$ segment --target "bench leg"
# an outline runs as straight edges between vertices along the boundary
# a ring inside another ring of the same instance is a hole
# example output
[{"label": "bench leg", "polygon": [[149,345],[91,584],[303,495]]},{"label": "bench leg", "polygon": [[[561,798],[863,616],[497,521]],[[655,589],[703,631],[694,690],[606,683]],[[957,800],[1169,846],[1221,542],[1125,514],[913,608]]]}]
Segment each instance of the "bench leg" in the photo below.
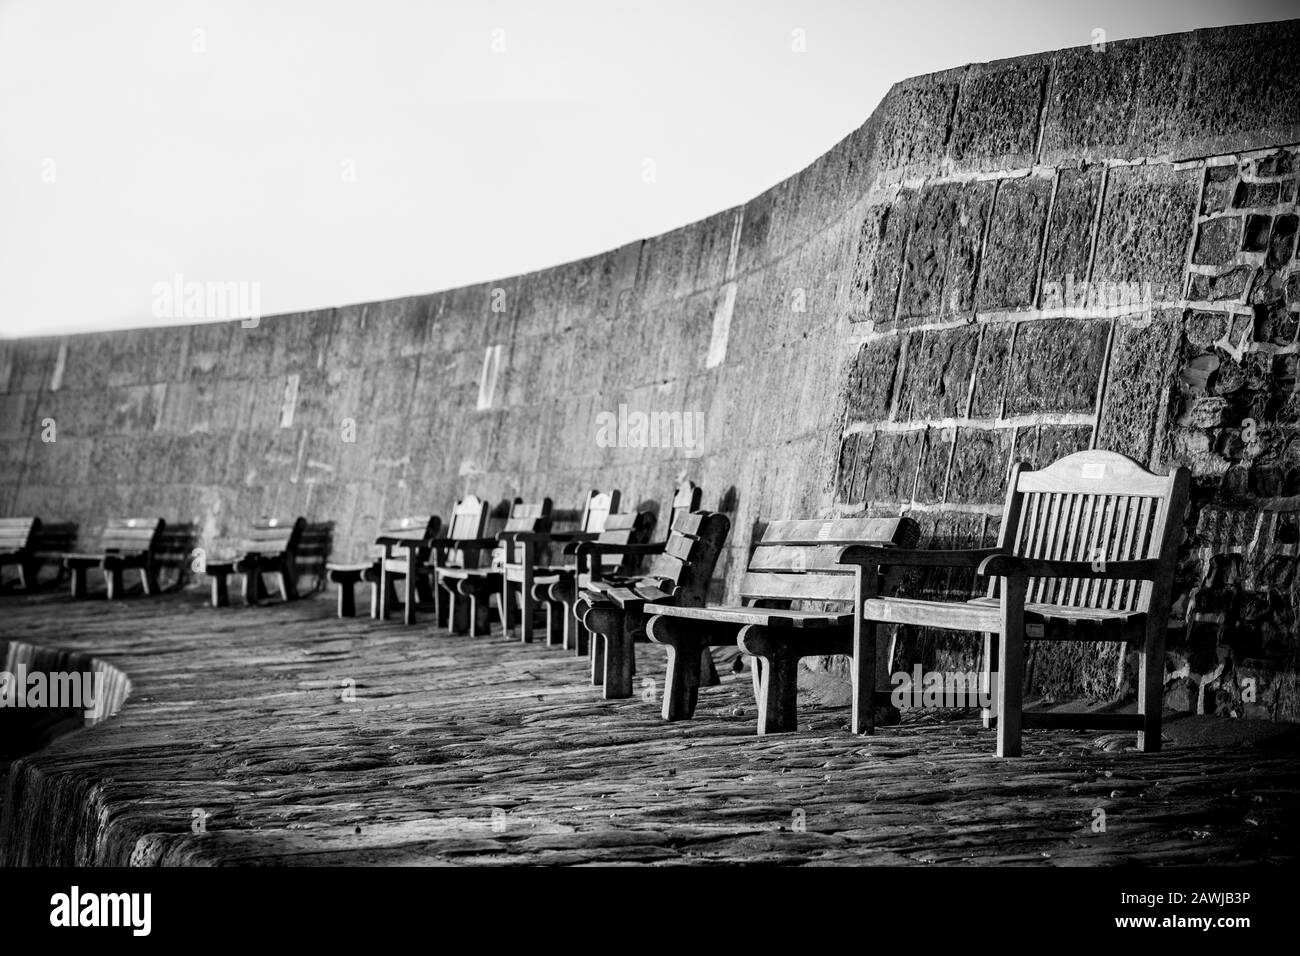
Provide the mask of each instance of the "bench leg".
[{"label": "bench leg", "polygon": [[441,583],[437,585],[441,590],[441,598],[447,608],[447,627],[453,635],[465,635],[470,629],[470,610],[468,597],[460,593],[456,585],[448,586]]},{"label": "bench leg", "polygon": [[565,643],[566,620],[571,617],[564,604],[554,601],[545,601],[546,613],[547,646],[558,647],[563,647]]},{"label": "bench leg", "polygon": [[[999,639],[997,634],[993,632],[985,632],[983,636],[982,657],[981,692],[987,694],[994,690],[999,663]],[[993,729],[996,725],[995,708],[981,708],[981,719],[984,729]]]},{"label": "bench leg", "polygon": [[376,620],[380,619],[381,589],[380,583],[377,579],[369,582],[370,604],[370,615],[371,619]]},{"label": "bench leg", "polygon": [[574,610],[578,618],[578,625],[590,635],[589,646],[590,681],[593,686],[603,686],[605,679],[607,634],[621,632],[623,612],[611,606],[593,606],[584,600],[576,603]]},{"label": "bench leg", "polygon": [[243,601],[246,605],[254,605],[258,602],[259,593],[262,589],[260,571],[256,569],[250,569],[244,573],[241,589]]},{"label": "bench leg", "polygon": [[431,588],[436,623],[438,627],[446,629],[450,628],[452,599],[452,594],[435,581]]},{"label": "bench leg", "polygon": [[105,578],[107,593],[107,599],[112,600],[120,598],[124,589],[124,576],[122,567],[112,567],[105,570]]},{"label": "bench leg", "polygon": [[36,590],[36,586],[37,570],[38,566],[36,562],[28,561],[21,561],[16,565],[20,589],[26,592],[32,592]]},{"label": "bench leg", "polygon": [[225,574],[214,574],[210,576],[211,584],[211,603],[214,608],[225,607],[229,605],[229,599],[227,577]]},{"label": "bench leg", "polygon": [[1143,648],[1139,655],[1139,676],[1138,699],[1143,728],[1138,737],[1138,749],[1143,752],[1158,752],[1161,748],[1161,729],[1163,704],[1165,621],[1168,613],[1151,613],[1148,617],[1149,622]]},{"label": "bench leg", "polygon": [[486,593],[470,597],[468,605],[469,631],[471,637],[489,636],[491,629],[491,619],[490,596]]},{"label": "bench leg", "polygon": [[520,639],[522,643],[532,643],[534,639],[535,620],[538,609],[538,603],[532,592],[532,582],[530,577],[526,576],[520,587],[521,630]]},{"label": "bench leg", "polygon": [[1027,585],[1026,578],[1007,577],[1002,579],[1001,592],[1001,629],[999,647],[998,719],[996,752],[999,757],[1021,756],[1022,700],[1024,673],[1024,620],[1023,609]]},{"label": "bench leg", "polygon": [[280,593],[286,602],[298,599],[296,566],[291,562],[286,560],[279,573]]},{"label": "bench leg", "polygon": [[498,598],[503,637],[509,638],[511,631],[511,616],[510,583],[503,572],[503,578]]},{"label": "bench leg", "polygon": [[589,649],[590,681],[593,686],[603,686],[605,677],[606,639],[602,634],[592,633],[589,638]]},{"label": "bench leg", "polygon": [[627,613],[623,613],[603,642],[603,695],[604,699],[625,699],[633,696],[635,671],[635,641],[632,624]]},{"label": "bench leg", "polygon": [[708,687],[721,686],[721,679],[717,671],[710,647],[706,645],[701,650],[701,687]]},{"label": "bench leg", "polygon": [[692,718],[697,705],[700,680],[700,642],[682,638],[675,643],[666,645],[667,662],[663,692],[662,718],[669,721]]},{"label": "bench leg", "polygon": [[87,571],[84,566],[75,566],[70,569],[72,573],[71,582],[71,596],[75,599],[81,599],[86,597],[87,591],[87,586],[86,577]]},{"label": "bench leg", "polygon": [[851,730],[853,734],[869,735],[874,733],[875,689],[877,681],[876,652],[879,625],[874,621],[863,620],[861,614],[856,614],[854,624],[852,671],[852,713]]},{"label": "bench leg", "polygon": [[354,588],[355,582],[351,579],[337,582],[337,617],[342,618],[356,617],[356,609]]},{"label": "bench leg", "polygon": [[[408,571],[403,580],[403,625],[410,626],[416,624],[416,613],[415,609],[416,595],[416,578],[413,566],[409,566]],[[412,559],[411,565],[415,564]]]},{"label": "bench leg", "polygon": [[646,630],[651,640],[664,646],[666,651],[666,665],[661,713],[664,720],[688,719],[693,716],[697,704],[700,675],[701,652],[704,646],[703,640],[687,625],[665,618],[651,618]]},{"label": "bench leg", "polygon": [[396,592],[392,574],[385,572],[381,573],[379,603],[379,619],[385,621],[389,619],[393,607],[396,603]]},{"label": "bench leg", "polygon": [[[739,630],[737,645],[762,663],[758,679],[758,735],[797,730],[797,700],[799,655],[794,652],[786,635],[763,626],[749,625]],[[867,678],[869,688],[874,682],[874,666]]]}]

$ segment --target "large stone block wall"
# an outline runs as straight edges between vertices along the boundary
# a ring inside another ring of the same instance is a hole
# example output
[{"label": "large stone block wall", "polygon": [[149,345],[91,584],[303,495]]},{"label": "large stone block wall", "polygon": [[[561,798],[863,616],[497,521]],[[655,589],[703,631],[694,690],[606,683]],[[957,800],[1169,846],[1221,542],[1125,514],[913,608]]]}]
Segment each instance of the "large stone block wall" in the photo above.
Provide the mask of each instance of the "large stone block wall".
[{"label": "large stone block wall", "polygon": [[[714,590],[733,594],[756,523],[767,518],[907,510],[920,520],[929,546],[980,545],[993,539],[1012,461],[1042,464],[1082,447],[1114,448],[1158,468],[1187,463],[1197,478],[1171,627],[1167,702],[1185,709],[1300,718],[1296,623],[1300,441],[1295,384],[1300,277],[1295,248],[1300,100],[1300,26],[1291,21],[1130,41],[955,69],[898,83],[864,125],[810,166],[746,204],[663,235],[548,270],[429,295],[241,322],[0,342],[0,512],[76,521],[88,541],[109,514],[144,511],[193,525],[200,546],[219,553],[256,514],[296,512],[331,525],[334,554],[359,558],[382,517],[448,507],[457,494],[551,496],[570,519],[585,489],[619,487],[628,503],[661,501],[682,474],[704,486],[707,506],[729,512],[734,530]],[[1032,688],[1054,697],[1123,698],[1135,680],[1120,651],[1085,647],[1035,650],[1029,666]],[[601,425],[624,412],[673,415],[686,426],[673,448],[601,441]],[[970,664],[974,642],[920,631],[905,634],[905,655],[928,662]],[[959,595],[977,586],[967,575],[946,573],[910,583],[918,591]],[[45,420],[56,422],[57,441],[41,440]]]}]

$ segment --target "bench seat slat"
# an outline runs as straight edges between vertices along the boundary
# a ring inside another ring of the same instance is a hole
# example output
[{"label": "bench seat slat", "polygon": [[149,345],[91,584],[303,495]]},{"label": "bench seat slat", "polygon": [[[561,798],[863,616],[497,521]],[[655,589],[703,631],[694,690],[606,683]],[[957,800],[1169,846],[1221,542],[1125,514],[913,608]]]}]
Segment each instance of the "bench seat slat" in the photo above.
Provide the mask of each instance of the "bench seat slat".
[{"label": "bench seat slat", "polygon": [[648,611],[660,616],[724,623],[806,628],[841,627],[851,625],[853,620],[852,611],[846,611],[842,613],[763,608],[741,606],[679,607],[667,605],[649,607]]}]

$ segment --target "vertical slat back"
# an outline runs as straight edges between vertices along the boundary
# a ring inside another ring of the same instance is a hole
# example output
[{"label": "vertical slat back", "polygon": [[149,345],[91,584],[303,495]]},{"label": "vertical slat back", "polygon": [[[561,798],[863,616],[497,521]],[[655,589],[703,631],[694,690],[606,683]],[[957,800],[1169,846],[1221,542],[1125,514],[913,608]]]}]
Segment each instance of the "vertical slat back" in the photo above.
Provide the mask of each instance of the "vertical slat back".
[{"label": "vertical slat back", "polygon": [[[1021,466],[1013,474],[1013,488],[1019,511],[1008,538],[1009,516],[1005,516],[1000,547],[1021,556],[1047,560],[1098,563],[1156,558],[1168,551],[1168,536],[1177,532],[1176,521],[1170,521],[1170,509],[1186,479],[1179,477],[1180,468],[1168,476],[1155,475],[1120,454],[1094,450],[1069,456],[1038,472]],[[1129,580],[1077,578],[1036,578],[1029,581],[1026,600],[1032,602],[1127,611],[1147,611],[1151,598],[1152,582]],[[996,582],[990,582],[990,595],[996,595]]]},{"label": "vertical slat back", "polygon": [[588,497],[581,526],[582,532],[598,534],[603,531],[608,517],[611,513],[617,509],[620,499],[620,492],[616,490],[608,493],[599,493],[593,490]]},{"label": "vertical slat back", "polygon": [[461,540],[469,540],[483,537],[489,509],[488,503],[471,494],[456,502],[453,511],[448,537]]}]

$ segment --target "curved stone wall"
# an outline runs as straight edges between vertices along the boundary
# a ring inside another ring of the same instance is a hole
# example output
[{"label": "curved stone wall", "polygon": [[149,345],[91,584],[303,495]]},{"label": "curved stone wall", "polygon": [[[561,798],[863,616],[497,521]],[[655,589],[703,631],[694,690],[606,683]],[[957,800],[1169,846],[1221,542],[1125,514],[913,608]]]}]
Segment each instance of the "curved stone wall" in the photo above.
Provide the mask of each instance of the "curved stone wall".
[{"label": "curved stone wall", "polygon": [[[587,487],[620,488],[627,502],[660,500],[683,472],[705,487],[707,505],[731,513],[733,536],[715,586],[719,597],[733,588],[756,522],[768,518],[872,510],[915,513],[933,547],[983,543],[994,536],[1005,476],[1014,458],[1043,463],[1089,444],[1119,450],[1155,467],[1188,463],[1197,478],[1174,615],[1167,701],[1176,708],[1297,718],[1300,708],[1294,662],[1300,457],[1294,384],[1300,268],[1295,257],[1297,153],[1300,131],[1300,26],[1287,22],[1144,39],[964,67],[896,84],[866,123],[809,167],[741,207],[599,256],[526,275],[423,296],[264,319],[251,329],[238,322],[0,343],[0,510],[79,522],[85,538],[110,514],[147,511],[195,525],[200,546],[219,551],[256,514],[294,512],[332,523],[335,555],[359,557],[381,517],[446,507],[466,490],[495,499],[546,494],[571,509]],[[1029,679],[1041,693],[1112,699],[1132,692],[1124,661],[1083,648],[1034,654]],[[908,653],[930,661],[970,657],[971,642],[909,633]],[[948,576],[914,583],[932,593],[960,593],[973,582]],[[653,416],[657,434],[637,428],[637,413]],[[58,440],[41,440],[52,419]]]}]

